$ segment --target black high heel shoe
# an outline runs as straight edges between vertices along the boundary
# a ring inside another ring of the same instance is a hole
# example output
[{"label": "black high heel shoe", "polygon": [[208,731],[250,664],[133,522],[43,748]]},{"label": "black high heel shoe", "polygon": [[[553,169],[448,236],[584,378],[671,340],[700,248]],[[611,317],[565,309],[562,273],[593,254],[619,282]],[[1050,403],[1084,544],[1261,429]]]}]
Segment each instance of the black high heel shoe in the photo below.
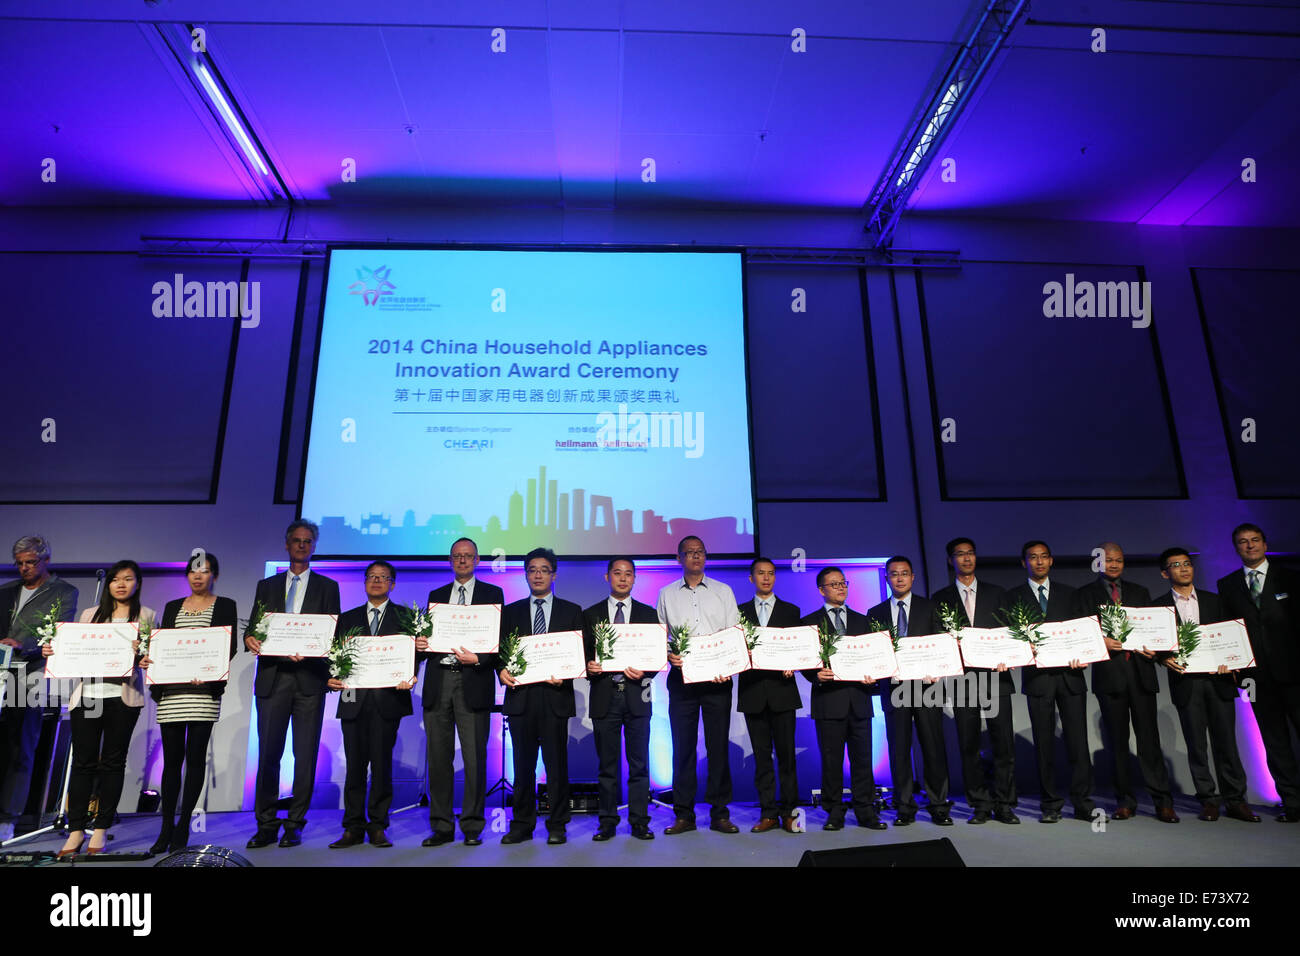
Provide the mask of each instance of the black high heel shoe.
[{"label": "black high heel shoe", "polygon": [[174,827],[165,823],[158,838],[150,848],[149,852],[154,855],[167,852],[171,846],[173,839]]}]

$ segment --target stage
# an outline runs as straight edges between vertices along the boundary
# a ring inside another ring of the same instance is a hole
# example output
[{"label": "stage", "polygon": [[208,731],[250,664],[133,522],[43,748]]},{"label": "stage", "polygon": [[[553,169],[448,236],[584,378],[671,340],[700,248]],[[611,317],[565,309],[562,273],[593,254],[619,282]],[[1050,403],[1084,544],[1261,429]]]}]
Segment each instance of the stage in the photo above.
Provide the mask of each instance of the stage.
[{"label": "stage", "polygon": [[[210,844],[231,849],[257,867],[370,867],[375,866],[492,867],[794,867],[805,852],[949,839],[968,867],[1170,867],[1177,868],[1294,866],[1300,852],[1300,827],[1280,825],[1271,807],[1254,806],[1262,822],[1250,824],[1224,817],[1213,823],[1196,820],[1199,804],[1182,798],[1175,803],[1182,822],[1176,825],[1157,822],[1150,804],[1139,804],[1139,816],[1123,822],[1108,821],[1103,831],[1066,813],[1058,825],[1039,824],[1037,801],[1024,799],[1016,809],[1023,823],[969,825],[970,810],[963,804],[953,805],[953,827],[935,827],[923,812],[911,826],[894,828],[890,811],[881,817],[891,824],[885,832],[854,827],[851,812],[844,831],[823,832],[824,812],[806,810],[807,832],[792,834],[777,829],[760,835],[747,832],[759,817],[757,806],[733,804],[732,819],[743,831],[732,836],[707,830],[708,805],[697,806],[700,831],[668,837],[661,830],[672,822],[671,810],[652,806],[653,842],[633,839],[624,820],[613,841],[593,843],[596,815],[577,814],[567,829],[567,845],[547,846],[545,830],[540,824],[532,842],[502,847],[501,833],[485,832],[482,846],[466,847],[457,833],[457,842],[430,849],[419,845],[429,833],[426,809],[417,806],[394,814],[388,832],[393,848],[362,846],[332,850],[327,845],[341,834],[341,811],[313,811],[299,847],[244,849],[256,826],[251,812],[210,813],[205,817],[206,833],[195,833],[192,845]],[[110,848],[124,853],[145,850],[158,835],[158,819],[154,815],[128,814],[111,832]],[[59,868],[152,867],[166,855],[142,861],[116,861],[108,854],[98,859],[56,864]],[[64,837],[56,834],[5,847],[4,852],[58,851]]]}]

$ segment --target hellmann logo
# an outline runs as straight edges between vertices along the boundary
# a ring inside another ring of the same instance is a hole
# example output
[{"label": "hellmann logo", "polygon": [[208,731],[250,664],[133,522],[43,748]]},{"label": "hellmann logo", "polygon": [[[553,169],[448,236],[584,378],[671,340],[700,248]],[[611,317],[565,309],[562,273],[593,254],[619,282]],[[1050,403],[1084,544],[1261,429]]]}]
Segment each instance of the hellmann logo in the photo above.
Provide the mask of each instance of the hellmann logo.
[{"label": "hellmann logo", "polygon": [[98,927],[103,928],[130,927],[136,937],[149,936],[151,931],[151,892],[113,893],[83,892],[74,884],[68,893],[56,893],[51,896],[50,926],[62,928]]},{"label": "hellmann logo", "polygon": [[1150,281],[1112,282],[1075,281],[1074,273],[1066,273],[1064,284],[1054,281],[1045,283],[1042,290],[1044,297],[1042,309],[1044,317],[1089,318],[1115,317],[1132,319],[1131,325],[1135,328],[1147,328],[1151,323],[1151,285]]}]

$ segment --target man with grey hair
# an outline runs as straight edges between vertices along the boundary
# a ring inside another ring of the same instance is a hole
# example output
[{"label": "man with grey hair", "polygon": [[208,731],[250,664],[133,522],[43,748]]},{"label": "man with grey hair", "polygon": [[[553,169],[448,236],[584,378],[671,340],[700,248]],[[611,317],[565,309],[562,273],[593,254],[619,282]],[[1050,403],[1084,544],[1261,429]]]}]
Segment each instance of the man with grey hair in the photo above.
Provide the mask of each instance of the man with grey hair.
[{"label": "man with grey hair", "polygon": [[39,690],[44,678],[44,662],[37,630],[48,613],[56,608],[58,621],[75,621],[78,598],[78,590],[49,571],[51,551],[48,541],[37,534],[18,538],[11,549],[20,579],[0,587],[0,605],[5,631],[0,643],[12,651],[11,663],[4,677],[3,702],[0,706],[0,827],[12,822],[22,815],[27,802],[34,769],[33,760],[40,734],[43,707],[27,705],[40,698],[33,690]]}]

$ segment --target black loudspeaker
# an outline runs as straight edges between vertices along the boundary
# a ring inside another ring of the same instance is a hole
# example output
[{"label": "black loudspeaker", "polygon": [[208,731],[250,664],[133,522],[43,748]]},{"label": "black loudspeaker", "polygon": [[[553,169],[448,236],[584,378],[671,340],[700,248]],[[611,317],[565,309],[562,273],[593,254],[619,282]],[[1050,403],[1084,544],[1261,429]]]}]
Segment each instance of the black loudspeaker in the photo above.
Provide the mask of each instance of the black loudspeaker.
[{"label": "black loudspeaker", "polygon": [[965,868],[965,863],[949,838],[934,840],[854,847],[819,851],[807,850],[802,856],[797,866],[801,867],[956,867]]}]

